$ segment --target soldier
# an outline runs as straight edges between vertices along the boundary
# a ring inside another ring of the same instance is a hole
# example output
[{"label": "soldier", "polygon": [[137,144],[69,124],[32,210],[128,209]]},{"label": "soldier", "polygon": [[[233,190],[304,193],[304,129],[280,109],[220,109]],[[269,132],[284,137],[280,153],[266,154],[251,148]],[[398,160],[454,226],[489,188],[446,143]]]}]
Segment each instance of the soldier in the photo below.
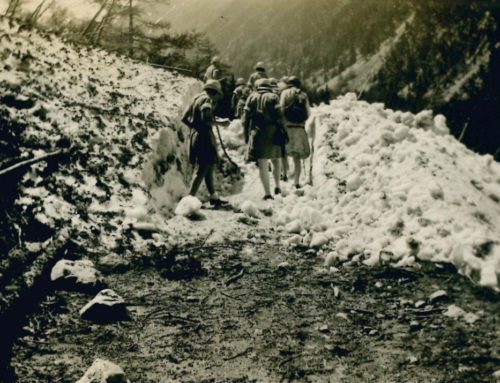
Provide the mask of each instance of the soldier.
[{"label": "soldier", "polygon": [[255,89],[255,82],[259,79],[265,79],[268,77],[266,72],[265,65],[263,62],[258,62],[255,67],[255,71],[250,77],[248,83],[249,88],[253,90]]},{"label": "soldier", "polygon": [[277,79],[273,77],[272,76],[269,80],[271,87],[272,91],[279,96],[280,94],[280,90],[279,88]]},{"label": "soldier", "polygon": [[205,83],[209,80],[219,80],[222,73],[220,66],[220,59],[218,56],[214,56],[211,61],[211,64],[207,69],[204,75],[203,80]]},{"label": "soldier", "polygon": [[214,113],[215,107],[218,101],[222,96],[222,92],[220,84],[217,80],[208,80],[203,88],[204,91],[196,96],[184,114],[182,122],[191,128],[189,143],[190,141],[189,159],[192,164],[198,167],[191,184],[190,195],[195,196],[203,180],[204,180],[210,196],[210,205],[217,207],[228,203],[220,199],[215,191],[213,174],[215,166],[219,161],[215,136],[212,129],[214,121]]},{"label": "soldier", "polygon": [[268,200],[273,199],[270,189],[269,168],[269,159],[272,162],[273,174],[275,185],[274,194],[280,194],[280,159],[282,155],[282,148],[286,142],[285,132],[283,125],[282,117],[279,106],[279,97],[272,92],[269,81],[265,79],[259,79],[256,83],[256,89],[249,97],[245,105],[242,122],[246,132],[245,136],[248,143],[247,160],[256,160],[259,168],[259,174],[265,193],[264,200]]},{"label": "soldier", "polygon": [[307,95],[300,88],[301,84],[299,79],[294,76],[288,77],[288,88],[282,91],[280,98],[280,104],[285,120],[285,125],[289,140],[286,146],[286,154],[294,159],[294,183],[296,188],[300,189],[301,160],[308,158],[310,154],[310,149],[308,137],[305,128],[305,123],[310,115],[310,105]]},{"label": "soldier", "polygon": [[232,100],[232,108],[235,118],[241,118],[242,116],[244,107],[247,99],[250,93],[250,89],[247,86],[244,78],[238,78],[236,82],[236,87],[233,93]]}]

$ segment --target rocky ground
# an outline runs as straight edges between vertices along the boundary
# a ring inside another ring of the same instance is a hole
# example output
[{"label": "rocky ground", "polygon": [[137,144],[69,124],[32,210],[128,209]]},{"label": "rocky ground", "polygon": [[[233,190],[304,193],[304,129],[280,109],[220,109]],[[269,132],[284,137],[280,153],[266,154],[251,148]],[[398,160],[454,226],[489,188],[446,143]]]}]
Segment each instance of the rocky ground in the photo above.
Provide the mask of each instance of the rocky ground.
[{"label": "rocky ground", "polygon": [[[500,366],[499,317],[500,301],[497,293],[461,276],[449,264],[423,263],[419,267],[397,268],[383,263],[375,267],[367,267],[358,261],[334,263],[331,268],[325,267],[321,250],[283,244],[290,234],[273,228],[271,218],[264,215],[257,221],[238,222],[241,216],[234,212],[201,209],[206,219],[196,222],[180,216],[170,219],[167,224],[191,239],[180,246],[104,262],[103,255],[91,249],[75,251],[92,259],[103,273],[106,283],[126,300],[131,320],[104,325],[94,324],[79,318],[78,312],[90,298],[86,293],[52,291],[29,319],[13,349],[12,367],[19,382],[73,382],[83,374],[96,358],[104,358],[121,365],[131,382],[462,382],[494,382],[492,375]],[[261,191],[255,182],[247,182],[247,189],[231,200],[244,199]],[[255,169],[248,168],[247,181],[255,179]]]},{"label": "rocky ground", "polygon": [[[49,294],[33,315],[14,347],[13,367],[19,382],[74,382],[97,357],[105,357],[122,366],[132,382],[457,382],[491,382],[493,372],[500,367],[499,302],[497,294],[476,286],[456,273],[449,265],[425,263],[420,270],[379,266],[374,268],[353,264],[327,273],[315,252],[304,248],[286,248],[279,244],[276,232],[242,228],[242,239],[212,246],[200,240],[179,249],[174,266],[159,262],[154,268],[133,263],[108,273],[105,280],[127,301],[132,320],[108,325],[98,325],[79,319],[78,310],[90,299],[84,294],[58,291]],[[472,314],[471,318],[446,316],[453,304]],[[442,289],[448,293],[432,302],[428,297]]]}]

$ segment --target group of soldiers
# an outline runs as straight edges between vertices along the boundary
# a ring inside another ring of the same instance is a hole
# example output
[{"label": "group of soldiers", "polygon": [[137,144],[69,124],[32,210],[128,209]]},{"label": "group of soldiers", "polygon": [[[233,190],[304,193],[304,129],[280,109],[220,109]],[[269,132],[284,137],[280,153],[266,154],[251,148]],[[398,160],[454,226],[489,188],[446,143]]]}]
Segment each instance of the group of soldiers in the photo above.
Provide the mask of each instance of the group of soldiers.
[{"label": "group of soldiers", "polygon": [[[301,161],[310,155],[309,141],[304,125],[310,114],[310,103],[306,94],[301,88],[301,81],[295,76],[284,77],[279,80],[268,76],[264,62],[258,62],[255,66],[255,71],[246,82],[244,78],[238,78],[230,98],[230,105],[233,117],[241,119],[246,145],[246,161],[255,161],[259,169],[259,175],[264,191],[264,201],[273,199],[270,183],[269,169],[272,168],[275,188],[274,195],[281,194],[280,181],[288,181],[288,157],[294,158],[293,178],[295,188],[300,189]],[[204,76],[203,92],[196,96],[185,112],[182,121],[191,128],[190,139],[190,162],[197,167],[191,186],[190,194],[195,196],[204,179],[210,195],[210,204],[217,207],[228,203],[218,197],[214,187],[213,173],[218,160],[217,145],[213,128],[218,108],[222,100],[228,96],[224,85],[227,85],[228,79],[218,57],[214,57]]]}]

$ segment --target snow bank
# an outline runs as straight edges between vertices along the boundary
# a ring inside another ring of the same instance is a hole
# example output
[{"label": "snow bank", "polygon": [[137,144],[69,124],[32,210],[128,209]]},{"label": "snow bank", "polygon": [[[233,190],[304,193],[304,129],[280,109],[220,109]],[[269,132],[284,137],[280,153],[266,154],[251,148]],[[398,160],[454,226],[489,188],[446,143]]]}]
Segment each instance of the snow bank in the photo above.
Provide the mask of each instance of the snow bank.
[{"label": "snow bank", "polygon": [[289,195],[284,201],[291,209],[285,209],[275,220],[288,231],[295,233],[322,233],[321,238],[316,235],[314,244],[324,244],[325,236],[341,260],[360,254],[368,266],[381,262],[389,262],[397,266],[408,266],[419,260],[454,263],[460,271],[487,286],[497,287],[500,269],[500,165],[489,155],[481,156],[469,150],[448,133],[444,116],[433,116],[431,110],[415,114],[386,109],[383,104],[371,104],[356,100],[355,94],[349,94],[317,109],[319,124],[317,128],[313,170],[314,186],[306,189],[305,196]]},{"label": "snow bank", "polygon": [[73,148],[70,160],[49,177],[43,176],[44,165],[37,164],[22,180],[21,193],[17,201],[18,207],[44,224],[53,227],[69,225],[80,233],[81,237],[95,238],[98,231],[100,244],[112,249],[126,236],[125,231],[135,223],[161,219],[150,214],[156,210],[172,212],[179,197],[185,193],[190,174],[187,158],[186,128],[178,122],[178,117],[186,102],[186,98],[200,89],[197,81],[97,50],[72,46],[53,36],[41,36],[35,31],[21,30],[18,26],[0,18],[0,55],[3,70],[0,74],[0,99],[14,99],[9,103],[0,103],[0,112],[3,118],[26,128],[19,133],[23,157],[27,158],[53,150],[63,141],[70,142]]}]

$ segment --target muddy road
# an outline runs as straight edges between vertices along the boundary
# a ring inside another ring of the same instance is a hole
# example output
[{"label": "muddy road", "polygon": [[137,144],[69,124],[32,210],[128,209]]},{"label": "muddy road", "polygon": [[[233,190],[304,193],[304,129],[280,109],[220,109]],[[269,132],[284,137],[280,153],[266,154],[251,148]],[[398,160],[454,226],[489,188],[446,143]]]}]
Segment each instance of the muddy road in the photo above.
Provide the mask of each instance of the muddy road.
[{"label": "muddy road", "polygon": [[[126,299],[131,320],[101,326],[81,320],[77,312],[91,297],[80,293],[59,291],[51,292],[29,319],[13,349],[12,367],[19,382],[75,382],[97,357],[109,359],[123,368],[131,382],[143,383],[178,382],[493,382],[492,373],[500,368],[500,303],[498,294],[476,286],[447,265],[422,264],[421,268],[399,269],[383,265],[371,269],[354,262],[327,269],[314,249],[281,246],[278,233],[266,229],[252,228],[242,232],[242,239],[221,244],[207,244],[201,239],[167,254],[157,254],[156,262],[145,262],[139,257],[108,270],[105,276],[108,285]],[[454,318],[446,315],[453,304],[471,315]],[[448,294],[430,303],[429,296],[442,289]]]}]

